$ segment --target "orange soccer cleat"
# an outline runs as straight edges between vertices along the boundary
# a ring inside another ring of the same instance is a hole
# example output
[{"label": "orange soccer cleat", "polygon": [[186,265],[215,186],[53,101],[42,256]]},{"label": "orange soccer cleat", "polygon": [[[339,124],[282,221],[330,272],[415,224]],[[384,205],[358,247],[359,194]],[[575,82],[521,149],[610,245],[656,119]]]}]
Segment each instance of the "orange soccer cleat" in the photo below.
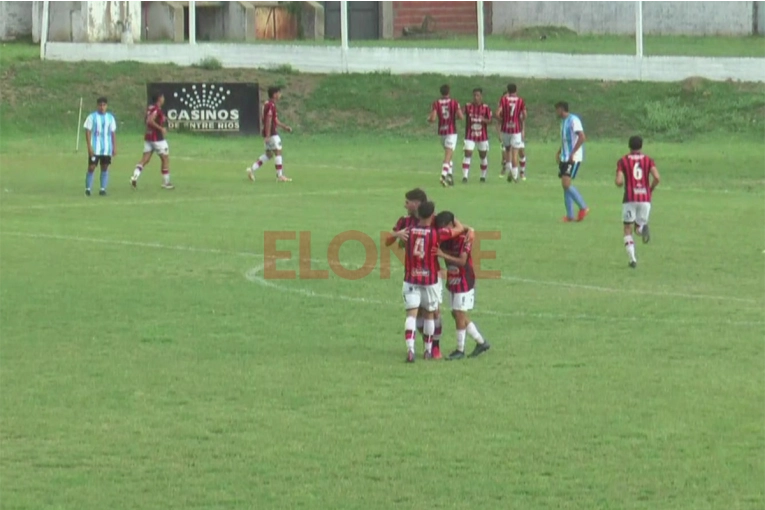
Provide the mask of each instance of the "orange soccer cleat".
[{"label": "orange soccer cleat", "polygon": [[589,214],[590,210],[589,208],[587,208],[579,210],[578,214],[577,221],[583,221],[586,217]]}]

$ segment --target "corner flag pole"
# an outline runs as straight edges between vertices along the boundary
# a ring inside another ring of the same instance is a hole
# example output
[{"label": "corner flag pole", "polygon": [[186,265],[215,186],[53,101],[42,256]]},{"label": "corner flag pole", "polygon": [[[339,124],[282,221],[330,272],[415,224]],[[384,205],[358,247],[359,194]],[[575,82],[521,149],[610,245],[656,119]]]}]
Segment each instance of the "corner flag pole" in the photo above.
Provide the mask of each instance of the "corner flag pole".
[{"label": "corner flag pole", "polygon": [[81,119],[82,115],[83,102],[83,98],[81,96],[79,104],[79,110],[77,130],[76,145],[76,150],[74,151],[78,152],[79,151],[80,139],[80,133],[82,125]]}]

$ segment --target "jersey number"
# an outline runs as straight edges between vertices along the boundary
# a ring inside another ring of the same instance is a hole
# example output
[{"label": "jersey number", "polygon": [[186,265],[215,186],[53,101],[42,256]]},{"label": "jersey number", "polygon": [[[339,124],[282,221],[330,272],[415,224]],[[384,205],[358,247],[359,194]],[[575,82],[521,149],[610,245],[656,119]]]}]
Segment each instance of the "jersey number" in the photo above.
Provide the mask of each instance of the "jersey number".
[{"label": "jersey number", "polygon": [[449,120],[450,118],[450,114],[449,107],[444,105],[445,106],[441,106],[441,116],[443,120]]},{"label": "jersey number", "polygon": [[514,117],[514,113],[517,105],[515,105],[517,104],[513,102],[509,104],[509,108],[510,112],[509,113],[510,117]]},{"label": "jersey number", "polygon": [[413,251],[413,255],[421,259],[425,258],[425,238],[417,238],[414,245]]},{"label": "jersey number", "polygon": [[641,181],[644,175],[643,170],[639,163],[635,163],[633,167],[633,177],[635,181]]}]

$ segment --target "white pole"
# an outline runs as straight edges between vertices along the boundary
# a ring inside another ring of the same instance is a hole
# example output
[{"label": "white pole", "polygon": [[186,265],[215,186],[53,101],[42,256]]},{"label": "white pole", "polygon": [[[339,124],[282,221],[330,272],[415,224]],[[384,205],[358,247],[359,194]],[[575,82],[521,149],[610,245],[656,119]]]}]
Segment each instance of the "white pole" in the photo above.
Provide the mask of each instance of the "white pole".
[{"label": "white pole", "polygon": [[79,112],[77,129],[76,148],[76,152],[80,151],[79,150],[80,138],[80,133],[82,125],[82,120],[81,122],[82,115],[83,103],[83,99],[81,96],[79,104]]},{"label": "white pole", "polygon": [[193,45],[196,44],[196,14],[195,1],[191,0],[189,2],[189,43]]},{"label": "white pole", "polygon": [[43,3],[42,22],[41,26],[40,43],[40,56],[41,60],[45,60],[46,50],[46,46],[48,37],[49,23],[49,7],[50,1],[44,1]]},{"label": "white pole", "polygon": [[485,29],[484,10],[483,1],[477,1],[477,18],[478,40],[478,48],[479,52],[484,52],[485,48],[485,38],[484,33]]},{"label": "white pole", "polygon": [[341,10],[340,14],[341,18],[341,47],[342,65],[344,73],[348,71],[348,55],[349,45],[348,38],[349,40],[348,25],[348,1],[341,1],[340,4]]},{"label": "white pole", "polygon": [[639,59],[643,59],[643,20],[642,5],[642,1],[638,0],[636,3],[636,55]]}]

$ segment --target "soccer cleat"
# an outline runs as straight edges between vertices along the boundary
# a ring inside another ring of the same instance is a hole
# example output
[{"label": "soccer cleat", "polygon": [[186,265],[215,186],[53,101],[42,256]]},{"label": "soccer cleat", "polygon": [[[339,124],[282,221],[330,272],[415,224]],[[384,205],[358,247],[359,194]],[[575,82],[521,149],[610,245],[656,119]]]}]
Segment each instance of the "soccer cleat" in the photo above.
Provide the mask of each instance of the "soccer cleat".
[{"label": "soccer cleat", "polygon": [[454,186],[454,181],[452,173],[447,176],[447,182],[449,186]]},{"label": "soccer cleat", "polygon": [[486,340],[483,344],[477,344],[475,348],[471,354],[469,356],[470,358],[474,358],[485,352],[489,350],[491,346],[490,345]]},{"label": "soccer cleat", "polygon": [[447,177],[445,174],[442,174],[440,180],[440,182],[443,187],[447,187],[448,186],[448,182]]},{"label": "soccer cleat", "polygon": [[439,360],[437,359],[442,359],[442,355],[440,349],[440,347],[434,346],[432,350],[432,355],[433,359]]},{"label": "soccer cleat", "polygon": [[481,177],[480,180],[481,183],[485,183],[486,182],[486,178],[485,177]]},{"label": "soccer cleat", "polygon": [[408,351],[407,357],[406,360],[407,363],[414,363],[415,361],[415,355],[414,351]]},{"label": "soccer cleat", "polygon": [[629,267],[635,269],[637,266],[637,261],[630,261],[629,263]]},{"label": "soccer cleat", "polygon": [[590,210],[589,208],[587,208],[579,210],[578,214],[577,221],[583,221],[586,217],[589,214]]},{"label": "soccer cleat", "polygon": [[465,358],[465,355],[463,351],[456,350],[449,354],[447,360],[457,360]]},{"label": "soccer cleat", "polygon": [[254,181],[254,172],[253,172],[251,167],[248,167],[246,170],[247,175],[250,181]]},{"label": "soccer cleat", "polygon": [[107,194],[106,190],[102,189],[99,191],[99,195],[102,196],[106,196]]},{"label": "soccer cleat", "polygon": [[648,243],[650,240],[650,232],[649,227],[647,224],[642,226],[641,233],[643,243]]},{"label": "soccer cleat", "polygon": [[293,180],[283,175],[278,177],[277,178],[277,182],[290,182]]},{"label": "soccer cleat", "polygon": [[526,181],[526,175],[524,171],[522,171],[520,175],[521,175],[521,179],[522,181]]},{"label": "soccer cleat", "polygon": [[462,182],[463,184],[467,184],[468,183],[468,179],[467,177],[463,177]]},{"label": "soccer cleat", "polygon": [[87,196],[91,196],[91,191],[90,189],[86,189],[85,191],[85,195]]},{"label": "soccer cleat", "polygon": [[131,185],[134,190],[137,189],[137,179],[133,178],[131,178]]},{"label": "soccer cleat", "polygon": [[564,216],[562,220],[565,223],[572,222],[576,221],[572,218],[570,218],[566,216]]},{"label": "soccer cleat", "polygon": [[174,185],[171,183],[164,183],[163,185],[162,183],[162,188],[169,190],[173,190],[174,189]]},{"label": "soccer cleat", "polygon": [[433,355],[432,352],[429,352],[426,350],[423,355],[423,359],[427,360],[431,360],[433,359]]}]

